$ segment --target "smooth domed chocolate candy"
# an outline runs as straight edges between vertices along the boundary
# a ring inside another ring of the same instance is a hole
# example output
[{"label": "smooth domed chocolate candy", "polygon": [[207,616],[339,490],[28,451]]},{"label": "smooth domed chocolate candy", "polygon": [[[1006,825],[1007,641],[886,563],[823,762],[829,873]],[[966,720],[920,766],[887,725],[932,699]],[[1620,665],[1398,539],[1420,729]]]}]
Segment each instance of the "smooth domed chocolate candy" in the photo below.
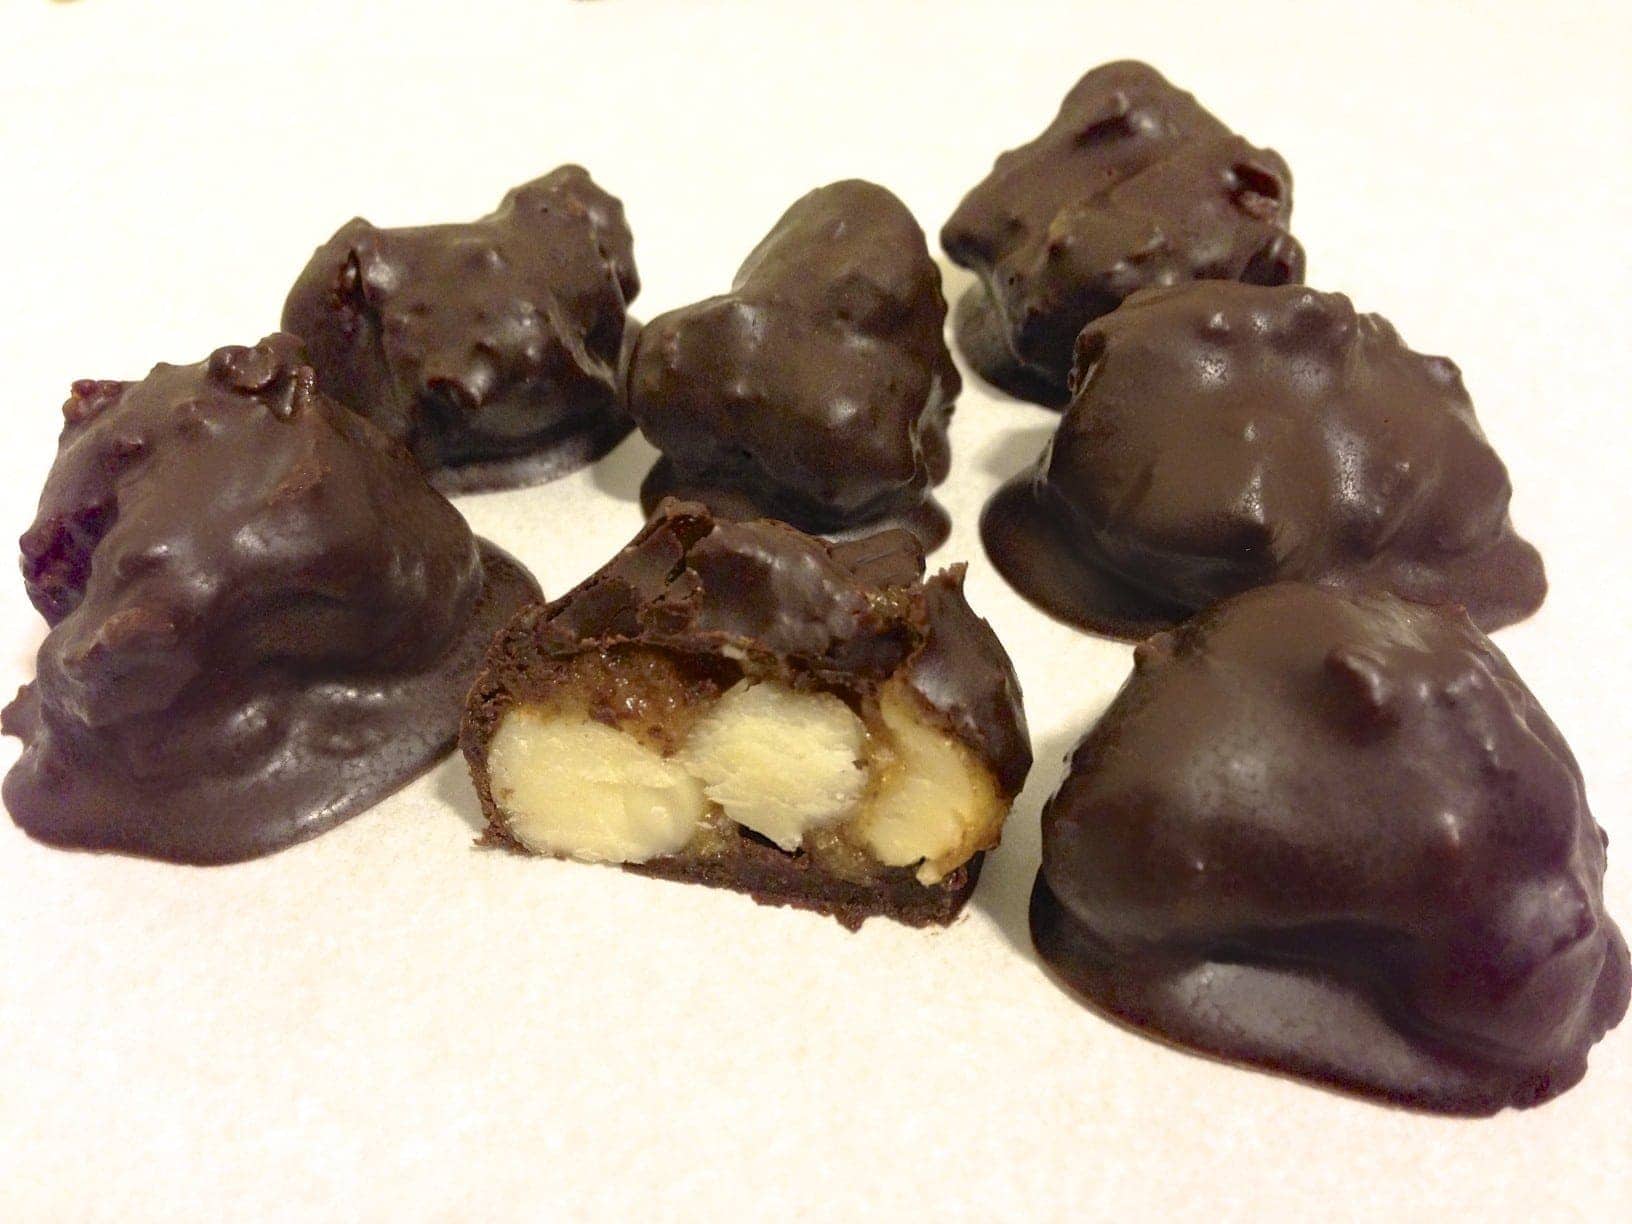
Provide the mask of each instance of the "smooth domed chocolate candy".
[{"label": "smooth domed chocolate candy", "polygon": [[1561,735],[1498,649],[1457,609],[1422,605],[1382,593],[1347,594],[1305,584],[1279,584],[1245,593],[1137,647],[1133,676],[1072,756],[1068,776],[1043,813],[1043,860],[1032,901],[1032,933],[1046,962],[1089,1002],[1151,1033],[1204,1052],[1425,1109],[1474,1114],[1539,1103],[1568,1089],[1585,1074],[1588,1049],[1625,1014],[1628,996],[1628,947],[1603,905],[1606,838],[1588,811],[1580,771]]}]

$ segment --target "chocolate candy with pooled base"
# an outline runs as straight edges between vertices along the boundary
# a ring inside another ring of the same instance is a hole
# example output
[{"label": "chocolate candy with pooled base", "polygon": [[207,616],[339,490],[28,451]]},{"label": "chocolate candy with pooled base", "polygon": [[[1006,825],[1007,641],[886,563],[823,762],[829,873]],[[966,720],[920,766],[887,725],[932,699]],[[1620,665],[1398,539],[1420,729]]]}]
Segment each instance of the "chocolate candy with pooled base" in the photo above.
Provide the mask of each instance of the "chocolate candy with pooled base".
[{"label": "chocolate candy with pooled base", "polygon": [[621,202],[598,187],[581,167],[568,165],[508,193],[496,213],[474,222],[381,230],[360,217],[348,223],[314,254],[284,304],[283,327],[305,338],[323,392],[364,415],[404,445],[444,492],[473,491],[549,481],[599,458],[632,430],[621,402],[622,368],[637,329],[625,312],[640,288]]},{"label": "chocolate candy with pooled base", "polygon": [[550,605],[524,610],[495,642],[472,694],[461,738],[494,843],[541,854],[624,865],[640,873],[740,890],[760,901],[829,913],[851,928],[878,914],[916,925],[949,922],[964,905],[1032,761],[1017,680],[997,637],[963,600],[961,566],[924,581],[921,549],[911,534],[898,529],[831,545],[775,521],[717,521],[703,506],[669,501],[634,541],[580,587]]},{"label": "chocolate candy with pooled base", "polygon": [[966,357],[987,380],[1016,396],[1049,406],[1066,404],[1074,341],[1085,324],[1113,310],[1134,290],[1206,279],[1277,285],[1303,280],[1304,252],[1286,228],[1292,208],[1291,174],[1278,153],[1248,144],[1146,64],[1117,61],[1092,70],[1068,93],[1055,120],[1034,142],[1000,155],[988,177],[967,195],[941,232],[942,245],[955,262],[976,272],[981,281],[959,300],[954,329]]},{"label": "chocolate candy with pooled base", "polygon": [[15,822],[41,842],[203,864],[250,859],[318,834],[398,788],[452,748],[464,696],[488,641],[519,607],[539,597],[531,578],[499,550],[473,537],[456,510],[429,486],[403,450],[363,419],[320,395],[296,337],[275,334],[253,348],[225,347],[195,366],[159,365],[141,382],[81,382],[64,408],[67,420],[33,525],[21,540],[27,593],[52,627],[38,653],[37,676],[3,712],[4,731],[23,740],[24,753],[4,781],[4,800]]},{"label": "chocolate candy with pooled base", "polygon": [[1457,609],[1412,603],[1385,593],[1346,594],[1307,584],[1278,584],[1243,594],[1138,647],[1133,676],[1072,757],[1068,777],[1043,812],[1043,861],[1032,902],[1032,935],[1047,963],[1091,1004],[1158,1036],[1218,1056],[1423,1109],[1474,1115],[1538,1103],[1569,1089],[1584,1075],[1589,1048],[1624,1016],[1628,998],[1628,948],[1602,903],[1606,839],[1587,809],[1581,774],[1563,738],[1498,649]]},{"label": "chocolate candy with pooled base", "polygon": [[946,309],[938,273],[919,226],[901,202],[883,187],[853,179],[815,190],[794,204],[742,265],[730,292],[652,319],[637,342],[630,366],[628,403],[642,431],[665,455],[646,478],[641,497],[648,513],[667,495],[695,499],[725,518],[775,517],[817,534],[840,537],[895,524],[913,531],[928,550],[946,539],[949,520],[928,491],[949,472],[948,420],[961,385],[943,336]]},{"label": "chocolate candy with pooled base", "polygon": [[1079,341],[1075,398],[1036,466],[1001,489],[983,513],[982,532],[990,558],[1016,589],[1056,617],[1095,631],[1137,639],[1244,589],[1290,578],[1350,589],[1381,588],[1419,600],[1460,603],[1487,632],[1532,614],[1546,594],[1540,554],[1512,530],[1508,472],[1481,431],[1454,363],[1414,353],[1381,316],[1357,314],[1347,298],[1294,286],[1271,288],[1211,282],[1142,293],[1084,330]]}]

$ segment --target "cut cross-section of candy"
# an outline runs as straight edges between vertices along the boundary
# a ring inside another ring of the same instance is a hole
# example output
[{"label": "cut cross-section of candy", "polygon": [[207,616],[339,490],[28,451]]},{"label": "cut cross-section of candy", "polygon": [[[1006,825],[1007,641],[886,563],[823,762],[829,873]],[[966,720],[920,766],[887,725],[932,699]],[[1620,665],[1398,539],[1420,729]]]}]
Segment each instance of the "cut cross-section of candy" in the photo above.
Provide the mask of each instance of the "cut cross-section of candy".
[{"label": "cut cross-section of candy", "polygon": [[918,925],[951,921],[973,890],[982,852],[992,847],[1031,763],[1017,681],[996,637],[965,603],[957,569],[923,581],[921,550],[904,530],[833,546],[772,521],[718,523],[699,506],[670,503],[635,541],[573,593],[514,620],[494,644],[467,711],[462,743],[488,819],[488,840],[534,853],[624,865],[650,874],[738,889],[763,901],[829,912],[851,927],[876,914]]}]

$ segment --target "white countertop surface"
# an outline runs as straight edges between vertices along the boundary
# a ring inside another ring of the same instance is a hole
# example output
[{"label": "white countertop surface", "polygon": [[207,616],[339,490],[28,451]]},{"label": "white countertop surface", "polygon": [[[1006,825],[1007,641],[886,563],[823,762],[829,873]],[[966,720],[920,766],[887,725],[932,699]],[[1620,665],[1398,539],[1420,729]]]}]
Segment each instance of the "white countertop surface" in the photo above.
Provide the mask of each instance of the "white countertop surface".
[{"label": "white countertop surface", "polygon": [[[1037,861],[1037,816],[1070,748],[1125,676],[1130,650],[1053,624],[1006,588],[980,554],[975,518],[990,489],[1033,457],[1055,417],[969,381],[953,427],[952,539],[934,561],[971,560],[970,601],[997,626],[1020,669],[1040,762],[965,918],[941,933],[872,922],[861,933],[731,894],[472,850],[476,800],[455,760],[337,832],[263,861],[212,871],[47,850],[0,821],[0,1217],[11,1219],[728,1219],[1443,1218],[1602,1218],[1632,1197],[1632,1023],[1595,1049],[1584,1084],[1541,1109],[1468,1122],[1400,1112],[1180,1053],[1096,1019],[1044,976],[1029,947],[1024,904]],[[967,3],[464,0],[459,4],[0,0],[0,218],[5,241],[0,535],[28,525],[72,378],[139,377],[157,360],[184,362],[275,329],[283,296],[313,247],[354,213],[398,225],[480,216],[511,186],[573,159],[624,200],[635,235],[643,317],[724,288],[740,259],[794,197],[836,177],[871,177],[901,194],[931,235],[1000,150],[1033,137],[1083,70],[1112,57],[1146,58],[1250,139],[1282,151],[1296,174],[1295,230],[1309,251],[1309,280],[1392,318],[1413,348],[1454,356],[1515,482],[1514,521],[1545,553],[1553,590],[1539,616],[1496,637],[1575,747],[1597,818],[1610,832],[1609,908],[1632,923],[1632,753],[1628,749],[1632,409],[1625,388],[1632,301],[1632,21],[1624,4]],[[523,558],[555,595],[596,567],[639,527],[632,494],[652,452],[637,437],[597,468],[542,488],[460,500],[474,527]],[[43,629],[15,577],[0,581],[0,687],[26,680]]]}]

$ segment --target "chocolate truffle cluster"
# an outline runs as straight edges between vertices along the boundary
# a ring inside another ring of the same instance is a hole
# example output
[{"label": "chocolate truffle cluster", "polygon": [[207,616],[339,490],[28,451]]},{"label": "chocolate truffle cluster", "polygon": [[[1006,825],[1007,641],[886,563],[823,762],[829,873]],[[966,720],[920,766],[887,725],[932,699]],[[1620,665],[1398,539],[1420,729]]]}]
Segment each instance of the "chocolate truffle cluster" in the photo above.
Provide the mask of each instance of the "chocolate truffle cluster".
[{"label": "chocolate truffle cluster", "polygon": [[1383,317],[1357,313],[1346,297],[1295,286],[1272,288],[1213,282],[1142,292],[1083,330],[1078,340],[1074,398],[1036,466],[1012,480],[988,505],[981,528],[995,566],[1026,596],[1069,623],[1131,638],[1162,628],[1241,590],[1283,579],[1311,580],[1346,589],[1380,588],[1429,602],[1459,602],[1487,630],[1524,618],[1541,604],[1546,588],[1541,558],[1511,527],[1508,473],[1481,431],[1457,367],[1447,359],[1414,353]]},{"label": "chocolate truffle cluster", "polygon": [[640,289],[622,203],[598,187],[582,167],[567,165],[509,192],[495,212],[479,221],[382,230],[360,217],[349,222],[315,252],[284,304],[283,326],[306,339],[321,391],[369,418],[406,448],[446,491],[469,491],[549,480],[601,456],[632,429],[619,392],[622,356],[635,330],[625,311]]},{"label": "chocolate truffle cluster", "polygon": [[[317,250],[285,301],[282,333],[132,382],[78,382],[22,559],[28,594],[49,624],[36,672],[0,721],[25,746],[3,789],[13,821],[41,842],[199,863],[247,860],[320,833],[393,791],[460,743],[482,808],[485,844],[729,889],[858,925],[877,915],[917,926],[950,923],[966,904],[1033,763],[1019,681],[1003,645],[964,598],[962,565],[925,578],[924,556],[951,527],[932,491],[950,474],[949,422],[962,384],[946,343],[941,277],[916,219],[890,191],[861,179],[835,182],[797,200],[750,253],[727,291],[636,325],[626,312],[640,288],[622,205],[571,164],[513,190],[482,220],[388,230],[354,219]],[[1041,956],[1089,1004],[1178,1044],[1394,1102],[1467,1115],[1535,1104],[1569,1089],[1629,1003],[1628,947],[1604,907],[1605,846],[1569,747],[1484,632],[1535,612],[1547,590],[1540,555],[1513,530],[1507,470],[1481,431],[1455,364],[1411,351],[1387,320],[1304,286],[1287,164],[1237,135],[1147,65],[1121,62],[1089,71],[1035,141],[1001,155],[943,228],[943,248],[980,280],[959,302],[953,330],[975,369],[1011,393],[1065,410],[1043,454],[988,502],[980,527],[992,563],[1030,601],[1073,625],[1142,642],[1131,679],[1080,744],[1046,809],[1030,923]],[[598,571],[548,605],[525,570],[472,532],[442,493],[545,481],[602,456],[636,425],[662,454],[640,490],[648,525]]]},{"label": "chocolate truffle cluster", "polygon": [[969,192],[942,230],[942,245],[955,262],[977,273],[981,281],[960,300],[954,324],[962,351],[984,378],[1016,396],[1056,407],[1066,402],[1074,343],[1081,329],[1138,290],[1206,279],[1275,285],[1302,281],[1305,255],[1286,228],[1292,207],[1291,173],[1278,153],[1249,144],[1146,64],[1120,61],[1092,69],[1067,94],[1054,121],[1033,142],[1000,155],[988,177]]},{"label": "chocolate truffle cluster", "polygon": [[946,477],[951,463],[946,426],[961,385],[943,336],[946,309],[938,272],[916,220],[892,193],[872,183],[851,179],[812,191],[789,209],[740,267],[730,292],[656,317],[637,341],[629,374],[629,406],[645,436],[665,454],[645,482],[641,497],[648,512],[668,494],[693,498],[730,517],[772,516],[819,534],[838,534],[890,524],[906,526],[931,549],[945,539],[950,524],[928,491]]},{"label": "chocolate truffle cluster", "polygon": [[832,545],[773,521],[718,521],[699,505],[670,501],[631,544],[573,592],[518,615],[494,643],[473,693],[461,737],[494,842],[541,854],[621,864],[648,874],[736,889],[763,901],[818,910],[854,927],[875,914],[918,925],[949,922],[964,905],[1032,761],[1018,681],[998,638],[964,601],[961,566],[924,581],[921,548],[900,529]]},{"label": "chocolate truffle cluster", "polygon": [[194,366],[159,365],[142,382],[77,382],[35,522],[21,540],[27,593],[52,627],[38,653],[37,677],[4,712],[4,730],[24,740],[24,754],[4,782],[5,803],[17,823],[43,842],[207,864],[253,857],[320,833],[408,781],[452,747],[461,701],[489,636],[537,592],[530,578],[496,549],[474,538],[454,508],[427,485],[405,454],[367,421],[322,396],[295,337],[275,334],[254,347],[225,347]]},{"label": "chocolate truffle cluster", "polygon": [[1627,945],[1602,904],[1606,838],[1588,811],[1580,771],[1561,735],[1502,655],[1461,612],[1376,593],[1347,594],[1301,584],[1279,584],[1245,593],[1137,647],[1134,675],[1071,758],[1069,776],[1043,812],[1043,856],[1031,917],[1038,950],[1064,979],[1096,1005],[1160,1036],[1233,1060],[1259,1064],[1417,1107],[1476,1114],[1538,1103],[1568,1089],[1584,1075],[1588,1048],[1625,1015],[1629,982]]}]

